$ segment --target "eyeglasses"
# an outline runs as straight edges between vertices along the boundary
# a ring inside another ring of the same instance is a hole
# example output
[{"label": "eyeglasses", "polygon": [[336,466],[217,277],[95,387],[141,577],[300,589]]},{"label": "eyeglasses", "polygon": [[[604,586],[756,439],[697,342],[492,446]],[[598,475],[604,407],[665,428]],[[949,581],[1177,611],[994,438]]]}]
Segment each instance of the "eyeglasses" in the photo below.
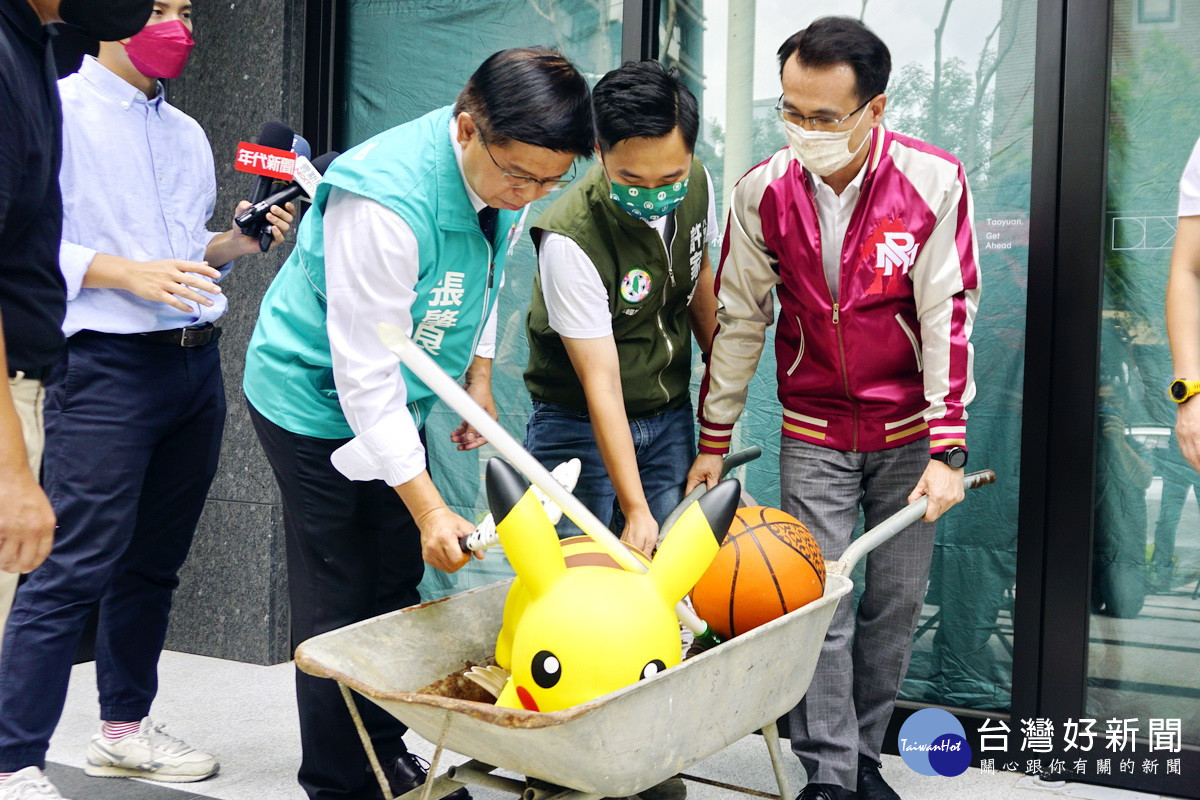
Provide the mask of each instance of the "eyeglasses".
[{"label": "eyeglasses", "polygon": [[783,107],[783,98],[781,94],[774,108],[781,119],[786,122],[802,126],[809,125],[812,130],[820,132],[837,132],[841,124],[865,108],[875,97],[870,98],[853,111],[841,118],[836,118],[825,116],[811,116],[807,117]]},{"label": "eyeglasses", "polygon": [[545,190],[551,192],[557,191],[571,183],[575,176],[575,169],[573,164],[570,174],[565,177],[556,179],[542,179],[511,173],[498,163],[491,152],[486,140],[480,131],[480,140],[492,161],[504,176],[504,183],[509,187],[515,189],[524,189],[530,186],[536,185],[538,189]]}]

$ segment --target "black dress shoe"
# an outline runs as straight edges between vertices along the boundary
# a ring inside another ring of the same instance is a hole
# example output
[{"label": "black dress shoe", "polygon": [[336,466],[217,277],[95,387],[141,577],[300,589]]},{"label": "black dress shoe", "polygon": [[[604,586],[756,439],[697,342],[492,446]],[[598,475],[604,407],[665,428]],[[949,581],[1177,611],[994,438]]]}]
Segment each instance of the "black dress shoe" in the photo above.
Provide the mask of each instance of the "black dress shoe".
[{"label": "black dress shoe", "polygon": [[681,777],[677,775],[638,793],[639,800],[684,800],[687,796],[687,789]]},{"label": "black dress shoe", "polygon": [[815,783],[808,783],[798,796],[796,800],[856,800],[856,793],[833,784]]},{"label": "black dress shoe", "polygon": [[901,800],[899,795],[886,783],[880,772],[880,765],[864,759],[859,762],[857,781],[857,793],[859,800]]},{"label": "black dress shoe", "polygon": [[[394,797],[398,797],[423,784],[426,779],[429,764],[419,757],[407,752],[381,761],[381,766]],[[446,796],[446,800],[471,800],[471,796],[465,786]],[[376,788],[375,796],[382,799],[382,792]]]}]

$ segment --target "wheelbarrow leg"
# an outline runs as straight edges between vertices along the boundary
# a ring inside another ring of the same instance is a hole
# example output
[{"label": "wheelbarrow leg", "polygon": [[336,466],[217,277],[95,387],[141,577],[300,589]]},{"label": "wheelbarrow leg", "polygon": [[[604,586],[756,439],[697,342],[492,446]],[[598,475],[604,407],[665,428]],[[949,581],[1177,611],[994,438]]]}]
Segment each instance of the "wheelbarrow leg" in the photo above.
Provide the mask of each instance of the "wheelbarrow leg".
[{"label": "wheelbarrow leg", "polygon": [[780,800],[791,800],[792,794],[786,768],[783,762],[777,725],[777,721],[773,720],[761,730],[761,734],[767,746],[780,793]]},{"label": "wheelbarrow leg", "polygon": [[384,800],[394,800],[390,786],[383,772],[374,748],[350,691],[347,686],[338,681],[338,685],[365,750],[371,767],[380,786]]}]

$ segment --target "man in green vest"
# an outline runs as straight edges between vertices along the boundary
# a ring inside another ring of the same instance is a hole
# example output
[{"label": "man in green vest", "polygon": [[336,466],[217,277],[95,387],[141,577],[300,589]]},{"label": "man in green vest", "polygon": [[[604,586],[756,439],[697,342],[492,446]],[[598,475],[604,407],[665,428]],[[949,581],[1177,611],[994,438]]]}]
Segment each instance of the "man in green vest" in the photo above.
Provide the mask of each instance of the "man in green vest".
[{"label": "man in green vest", "polygon": [[[534,46],[497,52],[476,70],[454,104],[382,133],[342,155],[328,168],[299,230],[297,245],[265,296],[247,356],[244,386],[254,426],[280,486],[287,545],[292,638],[294,642],[418,602],[424,563],[452,572],[465,562],[457,540],[475,527],[447,507],[428,474],[421,429],[435,398],[430,389],[400,365],[375,334],[379,321],[400,325],[449,375],[464,379],[472,396],[495,415],[489,380],[494,349],[496,298],[511,243],[518,235],[522,207],[569,181],[574,158],[592,154],[593,126],[588,86],[579,71],[557,51]],[[380,795],[336,683],[296,673],[303,755],[298,779],[312,800],[356,800]],[[406,750],[401,722],[366,700],[358,708],[397,796],[421,783],[425,770]],[[466,423],[450,436],[465,451],[485,443]]]},{"label": "man in green vest", "polygon": [[[524,377],[534,405],[527,429],[526,448],[548,468],[576,457],[583,463],[574,493],[601,521],[622,532],[622,539],[649,554],[655,549],[660,524],[682,498],[687,469],[695,453],[693,412],[689,392],[693,335],[706,353],[715,327],[715,296],[707,246],[718,234],[708,172],[694,154],[698,125],[697,101],[674,70],[649,60],[629,63],[605,75],[592,91],[600,162],[550,206],[531,228],[540,263],[526,325],[530,354]],[[574,535],[578,529],[565,518],[558,528],[561,536]]]}]

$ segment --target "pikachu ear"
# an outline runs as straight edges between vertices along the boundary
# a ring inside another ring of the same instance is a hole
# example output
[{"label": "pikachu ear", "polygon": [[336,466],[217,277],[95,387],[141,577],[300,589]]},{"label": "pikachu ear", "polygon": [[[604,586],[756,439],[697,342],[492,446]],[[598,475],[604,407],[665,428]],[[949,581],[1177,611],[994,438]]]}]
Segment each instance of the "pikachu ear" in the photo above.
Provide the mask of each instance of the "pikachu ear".
[{"label": "pikachu ear", "polygon": [[737,509],[741,494],[740,481],[729,479],[721,482],[690,505],[667,533],[652,562],[648,573],[660,595],[672,605],[682,599],[709,567],[728,531]]},{"label": "pikachu ear", "polygon": [[567,571],[556,532],[536,494],[516,471],[503,460],[494,457],[488,460],[485,480],[490,508],[496,523],[496,530],[507,557],[533,599],[543,595]]}]

